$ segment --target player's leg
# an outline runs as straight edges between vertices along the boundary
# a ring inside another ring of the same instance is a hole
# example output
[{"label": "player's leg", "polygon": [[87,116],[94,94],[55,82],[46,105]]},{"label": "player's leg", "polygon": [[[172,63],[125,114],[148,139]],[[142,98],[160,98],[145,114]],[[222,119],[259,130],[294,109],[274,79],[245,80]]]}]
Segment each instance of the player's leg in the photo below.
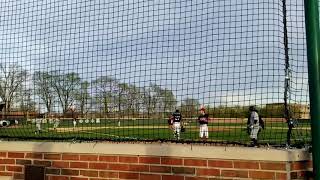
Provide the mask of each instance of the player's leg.
[{"label": "player's leg", "polygon": [[204,136],[205,140],[207,140],[209,136],[208,127],[208,126],[206,123],[204,126]]},{"label": "player's leg", "polygon": [[36,126],[35,132],[33,133],[37,134],[38,132],[38,125],[37,122],[35,126]]},{"label": "player's leg", "polygon": [[259,130],[259,126],[254,125],[251,131],[250,137],[252,142],[251,141],[251,146],[257,146],[257,138]]},{"label": "player's leg", "polygon": [[180,127],[181,129],[180,124],[179,122],[175,122],[174,125],[174,136],[176,139],[180,139]]},{"label": "player's leg", "polygon": [[40,133],[41,129],[41,127],[40,123],[37,123],[36,126],[36,133]]},{"label": "player's leg", "polygon": [[173,125],[173,133],[175,139],[177,135],[177,127],[176,123],[173,123],[172,127]]},{"label": "player's leg", "polygon": [[177,139],[179,140],[180,139],[181,125],[180,123],[177,123]]},{"label": "player's leg", "polygon": [[202,139],[204,134],[203,133],[203,126],[201,124],[199,127],[199,138]]}]

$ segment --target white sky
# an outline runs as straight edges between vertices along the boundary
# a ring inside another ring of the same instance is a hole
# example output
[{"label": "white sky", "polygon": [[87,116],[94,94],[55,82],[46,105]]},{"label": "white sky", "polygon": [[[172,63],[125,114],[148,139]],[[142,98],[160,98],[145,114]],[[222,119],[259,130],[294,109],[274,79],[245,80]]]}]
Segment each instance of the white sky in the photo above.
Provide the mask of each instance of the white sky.
[{"label": "white sky", "polygon": [[[151,82],[172,90],[179,100],[189,97],[199,99],[200,103],[216,105],[241,105],[283,102],[284,82],[284,60],[282,5],[281,1],[275,0],[170,0],[111,0],[107,1],[95,0],[48,0],[36,1],[30,0],[18,1],[0,1],[0,61],[6,63],[18,63],[31,72],[40,70],[44,71],[59,70],[66,72],[78,72],[82,78],[91,81],[102,75],[112,76],[123,82],[133,83],[139,86],[148,86]],[[305,46],[303,0],[288,0],[288,23],[290,58],[292,73],[291,94],[290,98],[291,102],[308,103],[307,67]]]}]

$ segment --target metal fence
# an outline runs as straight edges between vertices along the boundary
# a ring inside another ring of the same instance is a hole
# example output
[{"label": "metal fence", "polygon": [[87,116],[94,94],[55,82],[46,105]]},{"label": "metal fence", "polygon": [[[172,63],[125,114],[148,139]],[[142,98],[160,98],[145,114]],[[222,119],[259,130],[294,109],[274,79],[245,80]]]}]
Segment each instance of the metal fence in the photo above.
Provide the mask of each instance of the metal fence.
[{"label": "metal fence", "polygon": [[[238,0],[190,1],[186,0],[152,1],[143,0],[131,1],[57,1],[53,0],[39,1],[28,1],[0,1],[0,95],[3,105],[0,133],[1,138],[36,139],[73,139],[84,140],[201,142],[199,120],[199,109],[203,105],[209,117],[208,128],[209,136],[206,142],[248,144],[251,140],[247,124],[250,106],[255,106],[259,115],[265,121],[265,128],[260,130],[258,141],[263,144],[281,145],[285,144],[300,145],[309,144],[311,140],[309,110],[309,102],[303,1],[293,0],[260,0],[254,1]],[[182,130],[178,138],[173,126],[168,125],[168,119],[175,110],[180,110],[182,117]]]}]

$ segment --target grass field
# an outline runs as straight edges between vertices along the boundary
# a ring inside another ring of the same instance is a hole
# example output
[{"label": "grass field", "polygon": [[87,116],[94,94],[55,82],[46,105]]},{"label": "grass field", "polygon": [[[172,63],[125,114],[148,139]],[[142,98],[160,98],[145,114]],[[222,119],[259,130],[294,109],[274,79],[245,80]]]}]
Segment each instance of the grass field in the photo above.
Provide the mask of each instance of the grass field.
[{"label": "grass field", "polygon": [[[76,126],[74,129],[72,120],[60,120],[59,126],[55,129],[53,127],[53,123],[44,123],[41,125],[42,133],[35,134],[36,128],[35,123],[31,123],[23,122],[18,125],[7,127],[2,127],[0,130],[0,137],[13,138],[42,139],[64,139],[117,140],[175,140],[172,131],[167,124],[167,120],[163,119],[145,119],[135,120],[123,119],[119,120],[113,119],[102,119],[98,122],[89,120],[89,122],[84,120],[82,122],[78,121]],[[241,143],[245,144],[250,141],[249,137],[246,131],[246,121],[234,123],[227,121],[225,122],[209,123],[209,142]],[[282,144],[286,142],[287,132],[287,124],[282,122],[274,122],[270,123],[266,122],[266,129],[261,131],[259,135],[259,140],[261,143],[278,144]],[[292,143],[309,143],[311,139],[310,125],[307,123],[299,123],[299,127],[295,128],[292,132]],[[199,141],[199,132],[197,123],[194,121],[187,121],[185,126],[186,131],[180,134],[183,141]]]}]

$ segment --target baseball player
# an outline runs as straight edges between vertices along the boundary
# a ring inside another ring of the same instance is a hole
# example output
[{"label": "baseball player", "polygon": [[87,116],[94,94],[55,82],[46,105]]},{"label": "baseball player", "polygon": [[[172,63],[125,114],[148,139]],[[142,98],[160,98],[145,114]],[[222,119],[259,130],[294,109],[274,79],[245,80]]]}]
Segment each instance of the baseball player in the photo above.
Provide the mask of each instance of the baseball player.
[{"label": "baseball player", "polygon": [[42,119],[41,118],[37,118],[35,121],[36,125],[36,129],[35,134],[37,134],[41,133],[42,129],[41,131],[41,127]]},{"label": "baseball player", "polygon": [[178,111],[180,110],[177,110],[173,113],[172,114],[170,118],[171,119],[170,122],[172,122],[172,127],[174,135],[174,136],[178,141],[180,138],[181,126],[182,120],[182,116],[180,112]]},{"label": "baseball player", "polygon": [[77,123],[76,119],[73,119],[73,128],[75,128],[77,124]]},{"label": "baseball player", "polygon": [[209,136],[208,125],[209,117],[207,113],[204,111],[206,111],[204,107],[205,106],[201,106],[200,110],[200,114],[198,118],[199,126],[200,126],[199,131],[199,136],[202,140],[206,141],[207,140]]},{"label": "baseball player", "polygon": [[55,131],[56,129],[56,127],[57,129],[60,123],[60,121],[57,117],[55,120],[54,118],[54,124],[53,127]]},{"label": "baseball player", "polygon": [[257,140],[259,131],[260,130],[259,119],[259,115],[255,107],[254,106],[250,106],[249,108],[250,114],[248,121],[248,126],[250,134],[251,141],[251,145],[252,147],[256,147],[258,144]]},{"label": "baseball player", "polygon": [[69,109],[71,112],[73,123],[73,128],[75,128],[77,123],[76,118],[77,120],[77,115],[75,111],[76,111],[76,109],[75,105],[71,104],[69,108]]}]

